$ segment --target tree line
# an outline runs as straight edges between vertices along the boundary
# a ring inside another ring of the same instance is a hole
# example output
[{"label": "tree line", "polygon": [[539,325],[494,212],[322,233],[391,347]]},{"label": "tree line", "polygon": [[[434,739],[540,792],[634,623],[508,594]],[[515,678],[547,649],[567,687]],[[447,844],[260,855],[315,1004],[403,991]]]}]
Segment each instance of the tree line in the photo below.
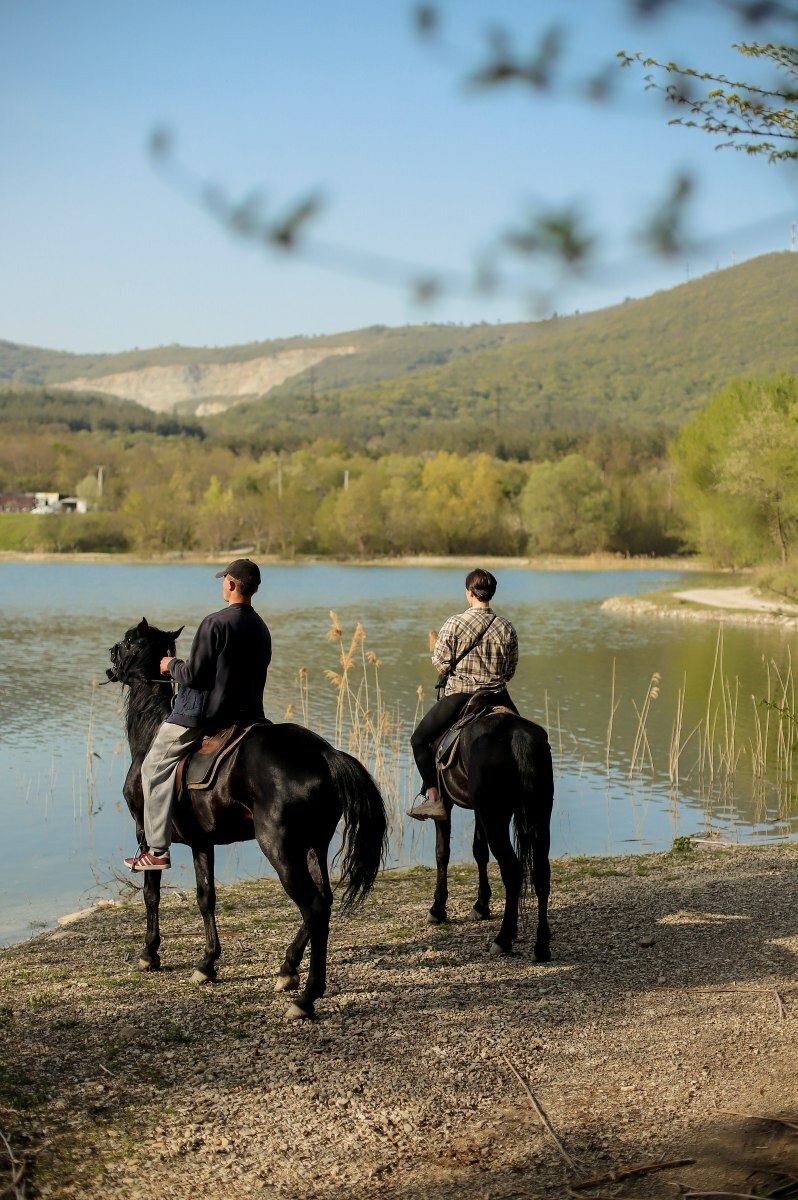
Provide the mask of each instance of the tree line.
[{"label": "tree line", "polygon": [[768,380],[739,380],[722,390],[669,441],[664,431],[618,429],[549,431],[528,448],[528,456],[512,458],[483,450],[456,452],[432,435],[425,450],[412,453],[360,453],[333,439],[318,439],[292,450],[267,450],[179,433],[130,428],[71,428],[67,425],[6,419],[0,450],[0,492],[52,490],[83,496],[91,507],[87,517],[5,518],[0,523],[1,544],[15,549],[102,549],[151,553],[218,553],[247,544],[258,554],[355,556],[435,554],[588,554],[599,550],[641,556],[698,552],[716,565],[738,567],[772,563],[789,574],[798,525],[798,377],[784,374]]},{"label": "tree line", "polygon": [[66,427],[7,422],[0,448],[0,492],[55,490],[87,499],[90,519],[28,518],[0,522],[0,539],[7,548],[122,550],[156,553],[189,551],[215,553],[240,545],[251,545],[257,553],[342,555],[584,553],[606,549],[629,553],[667,553],[681,546],[669,498],[672,484],[661,438],[630,434],[558,435],[537,448],[539,459],[519,462],[482,451],[463,453],[431,448],[419,453],[371,455],[353,452],[336,440],[318,440],[293,451],[265,452],[182,436],[135,431],[72,430]]}]

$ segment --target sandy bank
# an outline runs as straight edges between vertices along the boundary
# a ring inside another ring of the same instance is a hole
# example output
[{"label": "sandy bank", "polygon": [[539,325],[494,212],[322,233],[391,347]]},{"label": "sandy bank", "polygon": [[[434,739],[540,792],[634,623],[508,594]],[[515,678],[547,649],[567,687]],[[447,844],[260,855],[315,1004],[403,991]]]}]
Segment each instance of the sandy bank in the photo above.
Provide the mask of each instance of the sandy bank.
[{"label": "sandy bank", "polygon": [[708,622],[727,622],[739,624],[777,624],[791,628],[798,627],[798,606],[782,601],[768,599],[759,595],[750,587],[690,589],[668,594],[659,599],[656,594],[644,597],[615,596],[603,601],[602,608],[608,611],[637,616]]}]

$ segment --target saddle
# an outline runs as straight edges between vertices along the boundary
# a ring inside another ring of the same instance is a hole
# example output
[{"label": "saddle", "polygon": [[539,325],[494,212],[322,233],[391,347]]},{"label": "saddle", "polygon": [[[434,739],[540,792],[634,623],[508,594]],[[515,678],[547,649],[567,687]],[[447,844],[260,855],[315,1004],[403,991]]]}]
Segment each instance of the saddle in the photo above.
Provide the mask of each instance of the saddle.
[{"label": "saddle", "polygon": [[456,805],[466,808],[472,807],[468,799],[468,762],[461,743],[462,730],[479,718],[509,715],[519,716],[515,709],[493,703],[489,692],[477,692],[472,695],[458,718],[431,746],[435,759],[440,787]]},{"label": "saddle", "polygon": [[189,754],[183,757],[178,765],[176,779],[176,793],[178,797],[185,786],[189,791],[210,789],[214,784],[220,767],[223,762],[253,730],[273,724],[269,719],[264,719],[245,726],[233,725],[203,738],[201,745]]}]

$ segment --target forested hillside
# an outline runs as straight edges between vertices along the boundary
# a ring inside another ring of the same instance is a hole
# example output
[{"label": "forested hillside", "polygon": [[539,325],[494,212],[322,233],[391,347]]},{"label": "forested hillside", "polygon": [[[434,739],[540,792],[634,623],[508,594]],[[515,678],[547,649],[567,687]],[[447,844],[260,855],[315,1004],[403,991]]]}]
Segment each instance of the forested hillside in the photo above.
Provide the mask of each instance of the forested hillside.
[{"label": "forested hillside", "polygon": [[[508,554],[609,550],[632,555],[698,550],[729,566],[777,560],[789,572],[793,538],[798,538],[798,340],[793,316],[798,298],[798,254],[764,257],[662,294],[594,314],[514,326],[377,328],[325,339],[336,354],[256,401],[201,420],[92,393],[0,381],[0,492],[60,491],[86,499],[90,512],[42,518],[0,513],[0,548],[74,550],[111,549],[161,553],[214,552],[247,545],[257,553],[359,555],[439,553]],[[0,344],[0,366],[13,375],[64,375],[67,356]],[[129,371],[171,363],[191,368],[190,350],[173,347],[112,357]],[[322,338],[216,350],[217,360],[246,365],[248,353],[291,353]],[[81,359],[80,371],[108,373],[107,355],[93,366]]]},{"label": "forested hillside", "polygon": [[661,424],[673,430],[706,403],[710,395],[738,376],[764,377],[780,371],[798,372],[798,255],[784,253],[765,256],[657,295],[596,313],[550,320],[529,327],[528,338],[468,352],[442,347],[447,362],[366,383],[347,383],[343,376],[357,364],[342,360],[317,371],[313,391],[291,380],[264,399],[230,413],[228,428],[239,436],[249,426],[257,437],[292,420],[329,431],[342,420],[347,434],[390,445],[422,445],[428,426],[448,425],[461,447],[500,444],[513,453],[547,430],[591,430],[612,425],[644,429]]},{"label": "forested hillside", "polygon": [[[760,257],[655,295],[597,312],[513,325],[378,327],[322,337],[296,338],[216,349],[173,346],[114,355],[73,356],[0,342],[0,379],[51,387],[79,379],[81,391],[101,379],[104,393],[135,397],[145,406],[184,414],[235,405],[206,428],[228,442],[281,450],[309,443],[319,436],[342,438],[347,444],[378,451],[423,449],[433,439],[455,438],[451,445],[464,452],[477,448],[524,457],[533,443],[551,431],[585,432],[599,427],[676,428],[733,378],[798,371],[798,332],[793,316],[798,304],[798,256],[787,252]],[[279,381],[262,394],[263,363],[289,363],[273,375]],[[191,380],[191,400],[181,400],[175,379]],[[135,374],[152,370],[146,387],[132,391]],[[198,396],[197,381],[205,371],[211,393]],[[159,371],[168,394],[157,395]],[[252,385],[246,383],[247,363],[252,365]],[[223,368],[231,367],[228,385]]]}]

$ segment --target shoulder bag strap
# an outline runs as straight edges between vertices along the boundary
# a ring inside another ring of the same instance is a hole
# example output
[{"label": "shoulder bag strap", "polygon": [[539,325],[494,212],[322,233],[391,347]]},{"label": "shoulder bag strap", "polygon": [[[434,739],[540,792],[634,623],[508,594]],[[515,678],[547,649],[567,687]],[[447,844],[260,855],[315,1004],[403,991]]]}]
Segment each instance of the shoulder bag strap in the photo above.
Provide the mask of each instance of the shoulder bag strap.
[{"label": "shoulder bag strap", "polygon": [[496,618],[495,612],[490,619],[473,640],[454,660],[446,672],[440,675],[436,684],[436,692],[439,699],[444,687],[449,677],[459,663],[469,654],[473,651],[482,639]]}]

